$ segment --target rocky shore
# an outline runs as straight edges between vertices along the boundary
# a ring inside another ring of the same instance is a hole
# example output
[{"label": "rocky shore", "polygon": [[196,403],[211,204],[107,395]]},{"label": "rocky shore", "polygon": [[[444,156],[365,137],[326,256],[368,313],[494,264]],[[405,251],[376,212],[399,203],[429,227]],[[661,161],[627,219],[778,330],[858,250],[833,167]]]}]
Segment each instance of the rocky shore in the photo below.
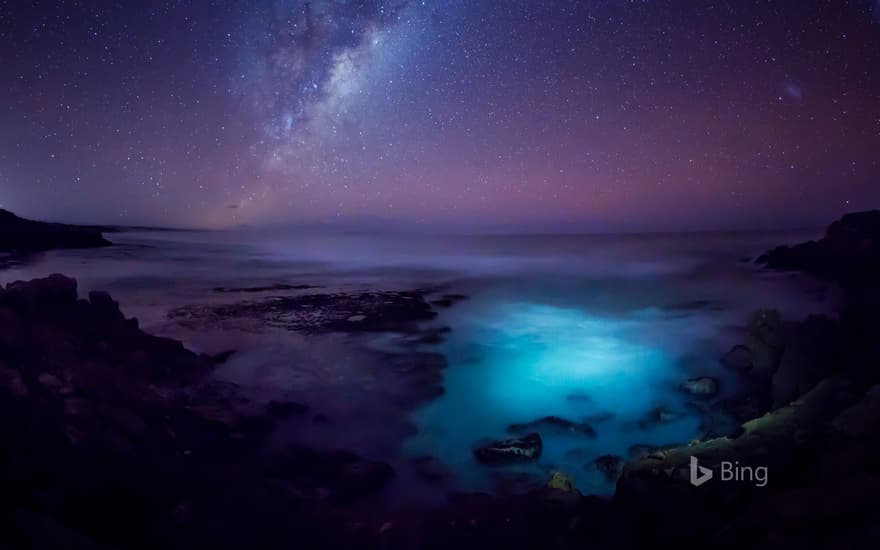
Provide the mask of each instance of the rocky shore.
[{"label": "rocky shore", "polygon": [[274,402],[262,410],[253,410],[233,385],[211,381],[210,373],[228,354],[211,357],[192,353],[179,342],[141,332],[136,319],[126,319],[108,293],[91,292],[86,300],[78,297],[76,281],[58,274],[48,278],[10,284],[0,291],[0,432],[3,442],[0,504],[5,542],[21,548],[176,547],[283,547],[291,540],[317,542],[336,536],[327,522],[340,522],[349,504],[382,488],[394,474],[391,466],[344,451],[323,452],[298,446],[270,449],[265,443],[277,419],[306,412],[300,404]]},{"label": "rocky shore", "polygon": [[110,242],[104,238],[100,228],[34,221],[21,218],[6,210],[0,209],[0,252],[24,254],[55,249],[74,248],[91,248],[109,246]]},{"label": "rocky shore", "polygon": [[[719,361],[743,381],[739,394],[721,394],[718,380],[703,375],[680,383],[704,419],[703,437],[680,447],[635,446],[627,456],[602,455],[590,466],[618,484],[612,500],[581,495],[563,472],[553,472],[540,488],[508,496],[452,495],[446,508],[385,513],[371,503],[398,474],[391,465],[343,449],[319,450],[298,444],[268,445],[278,422],[312,413],[306,405],[281,400],[257,407],[236,386],[213,379],[214,369],[230,355],[200,356],[173,340],[149,335],[122,314],[110,294],[96,291],[80,298],[75,280],[59,275],[0,287],[0,484],[0,526],[5,544],[20,548],[345,547],[436,548],[622,548],[650,546],[749,548],[878,547],[880,515],[874,502],[880,486],[876,465],[880,462],[880,322],[877,280],[855,275],[872,266],[879,249],[875,212],[843,217],[818,244],[774,250],[761,260],[773,269],[800,269],[843,285],[849,297],[838,316],[791,320],[772,310],[756,311]],[[309,295],[257,298],[221,306],[183,308],[170,313],[179,323],[208,324],[232,315],[300,333],[394,331],[411,340],[442,339],[445,331],[418,325],[464,297],[416,291],[333,294],[304,287]],[[508,435],[475,448],[473,459],[488,465],[537,460],[542,451],[541,430],[595,436],[594,424],[549,416],[510,426]],[[442,392],[443,355],[407,350],[385,356],[385,364],[411,379],[414,403]],[[427,455],[412,460],[425,479],[444,479],[445,467]],[[716,476],[697,488],[690,481],[692,457]],[[670,413],[660,408],[643,422],[662,423]],[[725,462],[737,471],[737,479],[721,479]],[[257,289],[220,289],[216,292],[261,292]]]}]

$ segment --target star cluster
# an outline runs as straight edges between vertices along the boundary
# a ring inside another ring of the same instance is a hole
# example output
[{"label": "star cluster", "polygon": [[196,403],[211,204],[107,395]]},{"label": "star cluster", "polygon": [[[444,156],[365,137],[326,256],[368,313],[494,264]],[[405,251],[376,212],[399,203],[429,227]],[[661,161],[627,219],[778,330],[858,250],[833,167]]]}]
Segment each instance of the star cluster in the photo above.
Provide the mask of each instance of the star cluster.
[{"label": "star cluster", "polygon": [[218,227],[260,223],[377,220],[426,226],[621,230],[767,227],[818,224],[846,210],[880,206],[880,20],[877,0],[746,0],[742,1],[610,0],[575,1],[377,0],[169,1],[156,2],[0,2],[0,206],[31,216],[79,222]]}]

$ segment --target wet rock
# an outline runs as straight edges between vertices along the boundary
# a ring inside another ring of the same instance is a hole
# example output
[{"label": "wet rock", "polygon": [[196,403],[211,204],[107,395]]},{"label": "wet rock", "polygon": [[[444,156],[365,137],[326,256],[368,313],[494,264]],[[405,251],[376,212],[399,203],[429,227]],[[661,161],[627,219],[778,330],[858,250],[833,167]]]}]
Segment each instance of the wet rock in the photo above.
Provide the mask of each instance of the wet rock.
[{"label": "wet rock", "polygon": [[305,333],[340,332],[389,332],[414,333],[419,331],[418,322],[433,320],[436,314],[420,292],[395,292],[376,292],[325,294],[309,294],[298,296],[273,296],[258,300],[218,305],[197,305],[181,307],[170,312],[168,317],[186,326],[202,327],[227,322],[231,319],[246,319],[293,331]]},{"label": "wet rock", "polygon": [[743,345],[735,345],[726,353],[722,356],[721,361],[724,366],[741,371],[750,371],[753,367],[753,362],[751,350]]},{"label": "wet rock", "polygon": [[526,423],[520,423],[512,424],[507,428],[510,433],[517,434],[537,430],[551,430],[583,435],[590,437],[594,437],[598,434],[593,427],[587,423],[580,423],[561,418],[557,416],[548,416]]},{"label": "wet rock", "polygon": [[681,384],[680,388],[685,391],[693,395],[705,397],[715,395],[718,391],[718,381],[711,377],[699,377],[697,378],[689,379]]},{"label": "wet rock", "polygon": [[672,422],[681,418],[681,414],[673,411],[663,406],[659,406],[650,411],[646,415],[637,425],[642,429],[649,429],[655,426]]},{"label": "wet rock", "polygon": [[577,490],[573,480],[570,477],[563,473],[558,471],[553,471],[547,485],[548,488],[569,492],[573,492]]},{"label": "wet rock", "polygon": [[605,477],[609,482],[616,482],[622,473],[624,462],[622,458],[616,455],[602,455],[595,459],[593,464]]},{"label": "wet rock", "polygon": [[474,450],[474,455],[478,462],[491,465],[525,461],[534,461],[540,457],[543,447],[541,436],[537,433],[530,433],[522,437],[493,441],[480,446]]}]

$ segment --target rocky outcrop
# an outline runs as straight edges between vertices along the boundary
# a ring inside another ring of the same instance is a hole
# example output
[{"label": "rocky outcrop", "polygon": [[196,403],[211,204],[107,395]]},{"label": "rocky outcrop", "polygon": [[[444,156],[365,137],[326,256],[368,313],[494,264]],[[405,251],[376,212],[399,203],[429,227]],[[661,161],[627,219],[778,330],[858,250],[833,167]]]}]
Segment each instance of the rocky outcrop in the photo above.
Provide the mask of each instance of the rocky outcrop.
[{"label": "rocky outcrop", "polygon": [[[91,292],[88,300],[78,298],[76,281],[58,274],[47,278],[9,284],[0,290],[0,458],[4,467],[0,471],[0,510],[15,511],[14,517],[0,514],[4,543],[14,547],[60,547],[80,541],[79,547],[178,547],[190,541],[201,547],[278,547],[294,528],[300,542],[323,539],[329,519],[365,496],[382,490],[395,473],[390,466],[343,450],[320,450],[291,445],[268,445],[277,420],[306,413],[304,407],[290,401],[257,408],[244,397],[237,386],[210,378],[215,365],[229,354],[214,357],[193,353],[176,341],[147,334],[139,329],[136,319],[127,319],[107,292]],[[224,517],[236,517],[236,526],[223,523]]]},{"label": "rocky outcrop", "polygon": [[34,221],[21,218],[8,211],[0,209],[0,251],[13,251],[21,253],[70,248],[91,248],[107,246],[112,243],[104,239],[99,229],[87,227]]},{"label": "rocky outcrop", "polygon": [[792,246],[780,246],[759,257],[756,261],[772,269],[790,271],[800,271],[845,283],[864,282],[875,281],[880,274],[880,209],[847,214],[829,226],[823,238],[818,241],[811,241]]},{"label": "rocky outcrop", "polygon": [[405,333],[418,333],[418,323],[433,320],[437,316],[421,292],[387,292],[375,292],[326,294],[314,293],[297,295],[269,296],[263,299],[218,305],[196,305],[179,308],[171,311],[168,317],[186,326],[199,328],[233,320],[252,320],[267,325],[303,333],[342,332],[382,332],[389,331]]},{"label": "rocky outcrop", "polygon": [[834,373],[840,365],[841,341],[839,323],[826,317],[812,316],[794,326],[792,332],[786,340],[779,364],[772,376],[772,395],[774,407],[783,406],[805,394],[824,378]]},{"label": "rocky outcrop", "polygon": [[478,447],[474,451],[474,455],[477,461],[484,464],[493,465],[537,460],[541,455],[543,447],[541,436],[537,433],[530,433],[522,437],[491,441]]},{"label": "rocky outcrop", "polygon": [[718,392],[719,385],[717,380],[711,377],[704,376],[702,377],[688,379],[679,386],[684,391],[692,395],[700,397],[708,397],[714,395]]},{"label": "rocky outcrop", "polygon": [[[663,540],[670,544],[732,547],[730,532],[736,532],[736,547],[747,547],[776,538],[787,541],[787,547],[812,546],[837,547],[833,542],[844,532],[850,532],[869,517],[852,513],[871,500],[880,485],[873,470],[880,451],[875,439],[876,411],[873,392],[855,393],[852,382],[843,377],[834,376],[824,380],[799,400],[743,425],[742,433],[734,438],[717,438],[650,454],[625,465],[613,503],[617,510],[640,520],[633,524],[633,545],[653,540]],[[689,482],[691,457],[696,457],[699,465],[713,470],[713,478],[698,488]],[[736,478],[723,476],[721,468],[726,461],[729,473],[735,467],[740,468]],[[687,529],[675,521],[687,516]],[[789,510],[784,521],[778,519],[781,510]]]},{"label": "rocky outcrop", "polygon": [[604,476],[609,482],[616,482],[622,473],[624,462],[621,457],[614,455],[601,455],[592,463]]}]

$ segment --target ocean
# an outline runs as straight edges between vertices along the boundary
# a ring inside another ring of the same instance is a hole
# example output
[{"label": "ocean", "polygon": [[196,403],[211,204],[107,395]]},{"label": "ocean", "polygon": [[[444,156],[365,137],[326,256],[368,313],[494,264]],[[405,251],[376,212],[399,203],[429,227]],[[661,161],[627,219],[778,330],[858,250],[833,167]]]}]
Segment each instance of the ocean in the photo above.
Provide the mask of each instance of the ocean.
[{"label": "ocean", "polygon": [[[545,482],[554,470],[566,473],[582,493],[605,496],[613,495],[614,483],[595,464],[599,456],[631,457],[634,449],[684,443],[705,435],[705,423],[693,396],[679,388],[689,378],[708,376],[720,382],[715,401],[733,395],[741,381],[718,358],[738,340],[750,313],[759,308],[778,308],[786,319],[799,319],[811,313],[834,313],[835,290],[805,276],[764,272],[750,260],[771,247],[818,237],[820,232],[761,234],[570,235],[414,235],[295,232],[277,229],[222,231],[129,231],[106,235],[117,245],[101,249],[51,251],[0,271],[0,283],[61,273],[77,278],[81,296],[93,289],[109,290],[127,316],[136,316],[145,331],[178,339],[198,352],[237,351],[213,376],[239,385],[255,404],[284,398],[308,404],[316,421],[293,419],[271,438],[279,446],[294,441],[325,448],[350,449],[394,465],[398,475],[384,499],[390,504],[442,501],[450,491],[514,492]],[[270,299],[276,295],[430,289],[467,298],[435,307],[439,315],[425,325],[452,329],[440,340],[418,344],[418,349],[445,355],[442,395],[414,404],[406,400],[408,388],[377,357],[376,350],[399,350],[403,335],[376,333],[303,334],[234,315],[205,322],[173,315],[178,309]],[[531,422],[551,415],[592,427],[594,435],[542,425],[543,453],[535,463],[498,467],[476,464],[471,450],[485,440],[510,437],[510,424]],[[430,479],[420,476],[412,460],[428,456],[443,475]],[[651,421],[663,410],[664,421]]]}]

